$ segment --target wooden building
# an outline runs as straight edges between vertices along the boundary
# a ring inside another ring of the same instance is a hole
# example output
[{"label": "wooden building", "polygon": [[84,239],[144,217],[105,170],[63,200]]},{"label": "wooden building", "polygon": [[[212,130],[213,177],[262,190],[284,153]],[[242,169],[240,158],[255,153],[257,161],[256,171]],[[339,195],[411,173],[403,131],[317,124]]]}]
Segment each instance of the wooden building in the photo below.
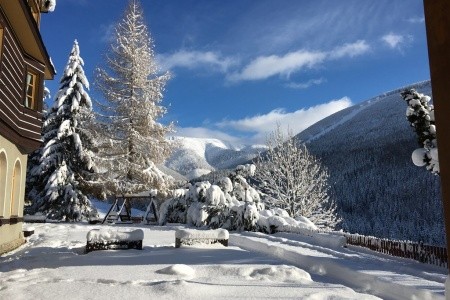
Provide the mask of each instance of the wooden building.
[{"label": "wooden building", "polygon": [[43,80],[53,79],[55,72],[39,31],[40,16],[42,12],[48,12],[50,5],[54,5],[55,1],[43,0],[0,0],[0,254],[10,250],[24,243],[22,230],[25,184],[27,161],[27,155],[40,146],[41,138],[43,95]]}]

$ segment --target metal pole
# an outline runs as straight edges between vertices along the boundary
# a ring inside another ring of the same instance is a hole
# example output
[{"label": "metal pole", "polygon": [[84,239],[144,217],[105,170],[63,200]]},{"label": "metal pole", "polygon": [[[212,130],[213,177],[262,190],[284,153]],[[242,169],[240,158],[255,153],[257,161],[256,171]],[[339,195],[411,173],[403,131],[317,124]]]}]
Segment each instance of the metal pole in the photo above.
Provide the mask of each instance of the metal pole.
[{"label": "metal pole", "polygon": [[[449,91],[450,77],[450,20],[449,16],[450,8],[450,0],[424,0],[424,6],[429,60],[433,99],[433,103],[435,108],[435,117],[437,132],[437,137],[442,197],[445,223],[447,250],[450,250],[450,138],[448,133],[450,132],[450,95]],[[448,276],[446,282],[446,299],[450,299],[450,277]]]}]

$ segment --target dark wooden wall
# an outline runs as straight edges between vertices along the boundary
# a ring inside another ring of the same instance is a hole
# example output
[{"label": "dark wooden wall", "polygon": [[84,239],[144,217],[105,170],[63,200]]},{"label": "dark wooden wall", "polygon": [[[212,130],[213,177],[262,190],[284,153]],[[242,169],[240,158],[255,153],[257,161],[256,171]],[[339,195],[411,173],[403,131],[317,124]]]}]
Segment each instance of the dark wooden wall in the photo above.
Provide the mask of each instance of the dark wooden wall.
[{"label": "dark wooden wall", "polygon": [[[12,142],[16,144],[23,153],[29,153],[41,145],[40,139],[42,123],[42,103],[44,70],[45,68],[44,64],[37,61],[28,56],[23,50],[14,32],[4,14],[0,8],[0,25],[3,29],[3,33],[2,46],[0,58],[0,134]],[[36,110],[25,107],[23,103],[25,92],[25,83],[27,68],[39,75],[37,95],[38,104]]]}]

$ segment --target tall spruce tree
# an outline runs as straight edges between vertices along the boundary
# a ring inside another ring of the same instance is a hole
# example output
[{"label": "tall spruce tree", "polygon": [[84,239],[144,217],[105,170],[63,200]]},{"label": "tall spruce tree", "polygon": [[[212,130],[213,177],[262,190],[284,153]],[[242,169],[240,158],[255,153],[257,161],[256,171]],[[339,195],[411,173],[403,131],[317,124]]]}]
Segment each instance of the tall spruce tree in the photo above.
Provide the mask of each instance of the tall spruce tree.
[{"label": "tall spruce tree", "polygon": [[78,43],[75,41],[65,69],[60,82],[60,89],[56,95],[54,104],[45,115],[42,133],[43,139],[43,147],[35,153],[31,161],[28,185],[28,199],[32,201],[31,212],[43,212],[51,219],[69,221],[77,221],[95,216],[97,212],[81,189],[82,185],[92,179],[95,169],[93,162],[93,154],[89,148],[93,143],[88,131],[84,127],[92,117],[92,104],[89,96],[85,89],[89,89],[89,83],[85,76],[83,68],[84,63],[80,55]]},{"label": "tall spruce tree", "polygon": [[107,170],[104,175],[106,190],[107,194],[123,194],[134,193],[153,188],[164,190],[170,185],[170,179],[158,170],[155,164],[163,162],[171,152],[171,143],[165,139],[166,134],[172,131],[172,125],[165,126],[156,121],[166,113],[166,108],[161,105],[165,85],[169,78],[169,73],[159,75],[153,49],[153,42],[144,20],[142,9],[138,1],[131,0],[121,21],[116,25],[114,38],[106,55],[105,67],[97,69],[96,86],[103,95],[105,102],[99,103],[100,109],[98,120],[100,125],[98,141],[102,142],[99,146],[99,153],[103,170]]}]

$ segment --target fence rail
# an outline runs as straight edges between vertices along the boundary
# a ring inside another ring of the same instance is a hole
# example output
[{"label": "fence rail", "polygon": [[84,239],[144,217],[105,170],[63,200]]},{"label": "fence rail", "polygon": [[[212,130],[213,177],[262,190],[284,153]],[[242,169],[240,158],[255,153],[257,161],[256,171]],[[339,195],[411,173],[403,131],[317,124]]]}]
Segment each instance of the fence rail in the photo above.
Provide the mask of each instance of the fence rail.
[{"label": "fence rail", "polygon": [[371,249],[371,250],[394,256],[407,258],[416,260],[420,262],[448,268],[447,251],[445,247],[434,246],[408,241],[395,241],[368,236],[365,236],[357,234],[345,234],[347,244],[359,246]]}]

